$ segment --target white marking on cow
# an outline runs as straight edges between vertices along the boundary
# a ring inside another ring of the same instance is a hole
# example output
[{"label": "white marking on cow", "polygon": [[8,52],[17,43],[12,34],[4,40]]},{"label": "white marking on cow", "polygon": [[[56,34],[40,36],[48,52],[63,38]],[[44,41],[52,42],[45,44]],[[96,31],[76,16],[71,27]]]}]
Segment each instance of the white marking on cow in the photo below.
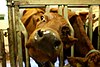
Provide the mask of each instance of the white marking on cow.
[{"label": "white marking on cow", "polygon": [[37,36],[34,36],[34,39],[37,40]]},{"label": "white marking on cow", "polygon": [[47,34],[51,32],[50,31],[47,31],[43,32],[43,34]]}]

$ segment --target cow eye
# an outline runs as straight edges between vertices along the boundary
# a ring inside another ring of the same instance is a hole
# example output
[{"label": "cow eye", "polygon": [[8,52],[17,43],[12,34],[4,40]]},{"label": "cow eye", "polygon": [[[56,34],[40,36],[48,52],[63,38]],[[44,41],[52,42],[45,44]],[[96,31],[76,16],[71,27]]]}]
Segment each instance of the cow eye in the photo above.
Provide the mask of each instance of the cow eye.
[{"label": "cow eye", "polygon": [[43,16],[41,16],[40,19],[42,22],[46,22],[46,18]]},{"label": "cow eye", "polygon": [[39,17],[41,18],[42,21],[44,17],[43,16]]}]

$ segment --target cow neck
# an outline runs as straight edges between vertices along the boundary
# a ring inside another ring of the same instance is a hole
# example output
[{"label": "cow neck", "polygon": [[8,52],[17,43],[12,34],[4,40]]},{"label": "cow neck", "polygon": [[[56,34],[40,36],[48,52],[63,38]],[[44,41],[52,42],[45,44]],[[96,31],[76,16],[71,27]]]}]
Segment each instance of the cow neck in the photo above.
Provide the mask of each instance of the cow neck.
[{"label": "cow neck", "polygon": [[[82,34],[85,38],[88,46],[89,46],[90,50],[93,49],[93,46],[90,40],[86,34],[85,32],[84,34],[85,30],[84,33],[81,29],[80,32],[82,32]],[[77,23],[79,26],[79,27],[83,28],[84,31],[83,24],[80,25],[79,19],[81,22],[82,24],[82,21],[81,21],[79,15],[77,18]],[[82,25],[82,26],[81,27],[81,25]],[[85,36],[86,36],[87,37],[85,37]]]},{"label": "cow neck", "polygon": [[[94,49],[94,48],[91,42],[86,34],[82,23],[83,23],[80,17],[78,16],[76,16],[76,21],[73,25],[75,32],[75,37],[77,37],[79,41],[77,42],[79,43],[75,43],[78,45],[75,45],[79,47],[78,48],[81,53],[81,54],[86,55],[90,50]],[[76,26],[75,27],[75,25],[76,25]],[[78,28],[75,28],[76,27]]]}]

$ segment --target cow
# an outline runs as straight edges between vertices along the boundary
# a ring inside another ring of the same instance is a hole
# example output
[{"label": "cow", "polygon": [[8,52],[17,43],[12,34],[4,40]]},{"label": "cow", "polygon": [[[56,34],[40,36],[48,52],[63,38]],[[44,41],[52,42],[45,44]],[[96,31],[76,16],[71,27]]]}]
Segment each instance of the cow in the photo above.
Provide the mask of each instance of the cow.
[{"label": "cow", "polygon": [[[73,34],[75,34],[75,38],[78,38],[78,42],[74,43],[76,44],[74,48],[75,48],[74,52],[76,53],[73,55],[76,55],[74,56],[79,58],[74,58],[73,57],[71,58],[68,58],[70,63],[71,63],[75,64],[75,61],[80,62],[83,67],[89,66],[90,67],[96,67],[100,65],[100,59],[99,61],[100,57],[100,52],[94,48],[92,43],[86,33],[84,27],[84,22],[86,21],[83,21],[84,19],[83,20],[84,16],[83,18],[81,13],[80,15],[75,15],[71,18],[69,20],[74,29],[75,33]],[[89,13],[83,13],[87,15]],[[81,57],[86,57],[84,58],[80,58]],[[72,61],[72,58],[73,58],[74,59]],[[78,67],[76,66],[75,66],[73,67]],[[84,61],[84,65],[83,63]],[[74,63],[73,62],[74,60]]]},{"label": "cow", "polygon": [[[68,13],[68,17],[70,22],[74,29],[75,33],[74,33],[76,38],[78,39],[76,39],[69,36],[69,32],[70,32],[68,25],[66,27],[66,23],[63,25],[62,23],[61,26],[62,26],[60,30],[58,29],[60,25],[60,24],[56,24],[61,21],[63,21],[61,20],[65,18],[61,18],[57,13],[57,11],[55,11],[50,14],[44,14],[44,12],[42,11],[34,11],[36,12],[32,14],[33,11],[29,12],[29,14],[27,13],[27,9],[25,12],[24,10],[24,14],[22,18],[22,22],[23,22],[29,34],[29,38],[28,42],[26,46],[29,50],[29,53],[31,57],[42,64],[46,64],[44,62],[50,61],[52,62],[55,62],[56,58],[55,60],[54,58],[57,57],[58,56],[60,51],[61,51],[61,48],[59,48],[59,49],[55,51],[55,50],[51,51],[49,48],[53,46],[45,47],[44,48],[43,45],[45,45],[41,43],[44,43],[43,42],[44,40],[41,42],[41,40],[38,41],[38,39],[41,39],[42,35],[44,38],[44,34],[47,39],[46,38],[46,43],[53,40],[51,39],[53,38],[56,39],[59,44],[64,44],[64,49],[65,49],[64,51],[67,51],[67,55],[65,55],[66,58],[71,55],[68,55],[69,51],[68,48],[66,49],[66,45],[65,44],[70,44],[70,43],[72,44],[75,40],[79,39],[77,40],[79,41],[75,43],[75,57],[84,57],[88,58],[87,61],[91,60],[92,61],[96,64],[97,64],[99,60],[98,59],[100,58],[99,55],[100,55],[99,51],[95,50],[91,42],[85,32],[83,25],[82,17],[79,17],[81,16],[75,14],[75,13],[69,11]],[[45,33],[49,30],[45,31],[47,28],[48,30],[48,26],[51,30],[49,31],[52,31],[50,35],[53,37],[51,38],[52,37],[47,36],[43,33]],[[35,46],[34,48],[40,48],[40,50],[36,49],[36,50],[32,48],[34,45],[31,44],[35,44],[33,43],[37,44]],[[28,20],[25,16],[26,13],[26,16],[30,14],[32,15],[28,16]],[[58,43],[55,47],[61,46],[62,48],[62,45],[58,45]],[[44,49],[45,48],[47,47],[47,51],[46,53]],[[54,33],[55,35],[55,33],[57,34],[56,38],[55,37],[53,34]],[[52,52],[54,51],[55,53],[53,53],[54,54],[55,54],[55,57],[54,56],[53,54],[52,56]],[[49,57],[47,57],[48,53],[50,57],[51,55],[52,57],[47,58]],[[54,45],[54,43],[50,42],[52,43],[49,43],[49,45],[51,44]],[[42,45],[42,46],[37,46],[40,44],[42,44]],[[29,24],[30,20],[32,24]],[[58,51],[58,55],[56,52],[57,51]],[[38,55],[42,54],[41,55],[41,56]],[[62,19],[60,20],[57,19]],[[62,29],[62,34],[61,32]],[[68,46],[70,45],[67,45],[67,47]],[[39,53],[36,52],[38,51]],[[69,61],[70,63],[70,58]],[[39,8],[38,10],[40,10]],[[94,59],[95,57],[95,61]],[[52,60],[52,59],[54,60],[52,61]],[[36,25],[33,25],[34,24]],[[52,25],[53,24],[55,25]],[[36,53],[38,54],[35,54]],[[38,56],[40,57],[37,57]]]},{"label": "cow", "polygon": [[[69,58],[67,56],[70,56],[70,53],[69,52],[71,49],[70,48],[63,51],[67,51],[65,53],[66,58],[68,58],[68,60],[72,65],[75,64],[76,61],[77,59],[77,58],[80,59],[81,61],[84,61],[84,62],[87,63],[87,66],[88,66],[88,63],[93,62],[95,67],[97,66],[99,66],[99,62],[100,60],[99,59],[100,59],[100,56],[99,55],[100,55],[100,52],[94,48],[94,45],[91,43],[91,41],[90,41],[89,37],[87,35],[84,28],[84,23],[86,22],[87,19],[87,16],[89,13],[88,12],[81,12],[81,13],[79,13],[79,15],[75,14],[75,12],[73,12],[70,10],[68,11],[68,18],[69,18],[69,20],[75,32],[74,33],[75,38],[77,38],[78,39],[78,42],[75,43],[74,52],[75,54],[74,55],[75,55],[75,57],[74,58],[72,57],[72,58]],[[59,12],[57,11],[58,9],[55,10],[55,9],[52,9],[53,12]],[[87,58],[88,57],[88,59],[86,59],[84,58],[84,59],[81,59],[81,57],[86,57]],[[92,64],[89,65],[91,67],[92,66]],[[84,67],[85,67],[84,64],[82,63]],[[93,13],[93,17],[95,17]],[[88,62],[85,62],[87,60]],[[75,57],[77,57],[76,59]],[[73,62],[75,60],[75,62]],[[91,60],[90,62],[89,60]],[[94,21],[95,22],[95,20]],[[84,60],[85,59],[85,61]],[[76,65],[78,65],[76,64]],[[78,61],[79,62],[79,61]]]},{"label": "cow", "polygon": [[21,19],[26,28],[27,32],[28,30],[29,38],[27,44],[25,45],[29,52],[30,57],[31,57],[37,62],[40,67],[42,66],[45,67],[50,67],[53,65],[50,63],[54,63],[56,61],[57,57],[62,57],[61,54],[63,50],[63,47],[66,47],[66,49],[68,48],[77,41],[77,39],[71,36],[70,35],[70,30],[69,26],[67,22],[62,16],[57,13],[49,12],[51,13],[44,13],[44,11],[38,8],[34,8],[32,9],[26,9],[23,13],[23,15]]}]

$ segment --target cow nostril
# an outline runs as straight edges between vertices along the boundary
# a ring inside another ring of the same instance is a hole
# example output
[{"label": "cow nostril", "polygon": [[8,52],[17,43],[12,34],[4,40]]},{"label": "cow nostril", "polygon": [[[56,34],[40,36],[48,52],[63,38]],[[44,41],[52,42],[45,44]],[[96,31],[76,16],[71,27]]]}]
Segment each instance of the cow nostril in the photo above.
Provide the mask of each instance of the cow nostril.
[{"label": "cow nostril", "polygon": [[57,40],[53,43],[55,43],[55,48],[58,48],[61,43],[60,40]]},{"label": "cow nostril", "polygon": [[40,37],[44,36],[43,35],[43,31],[39,30],[38,31],[39,38]]}]

